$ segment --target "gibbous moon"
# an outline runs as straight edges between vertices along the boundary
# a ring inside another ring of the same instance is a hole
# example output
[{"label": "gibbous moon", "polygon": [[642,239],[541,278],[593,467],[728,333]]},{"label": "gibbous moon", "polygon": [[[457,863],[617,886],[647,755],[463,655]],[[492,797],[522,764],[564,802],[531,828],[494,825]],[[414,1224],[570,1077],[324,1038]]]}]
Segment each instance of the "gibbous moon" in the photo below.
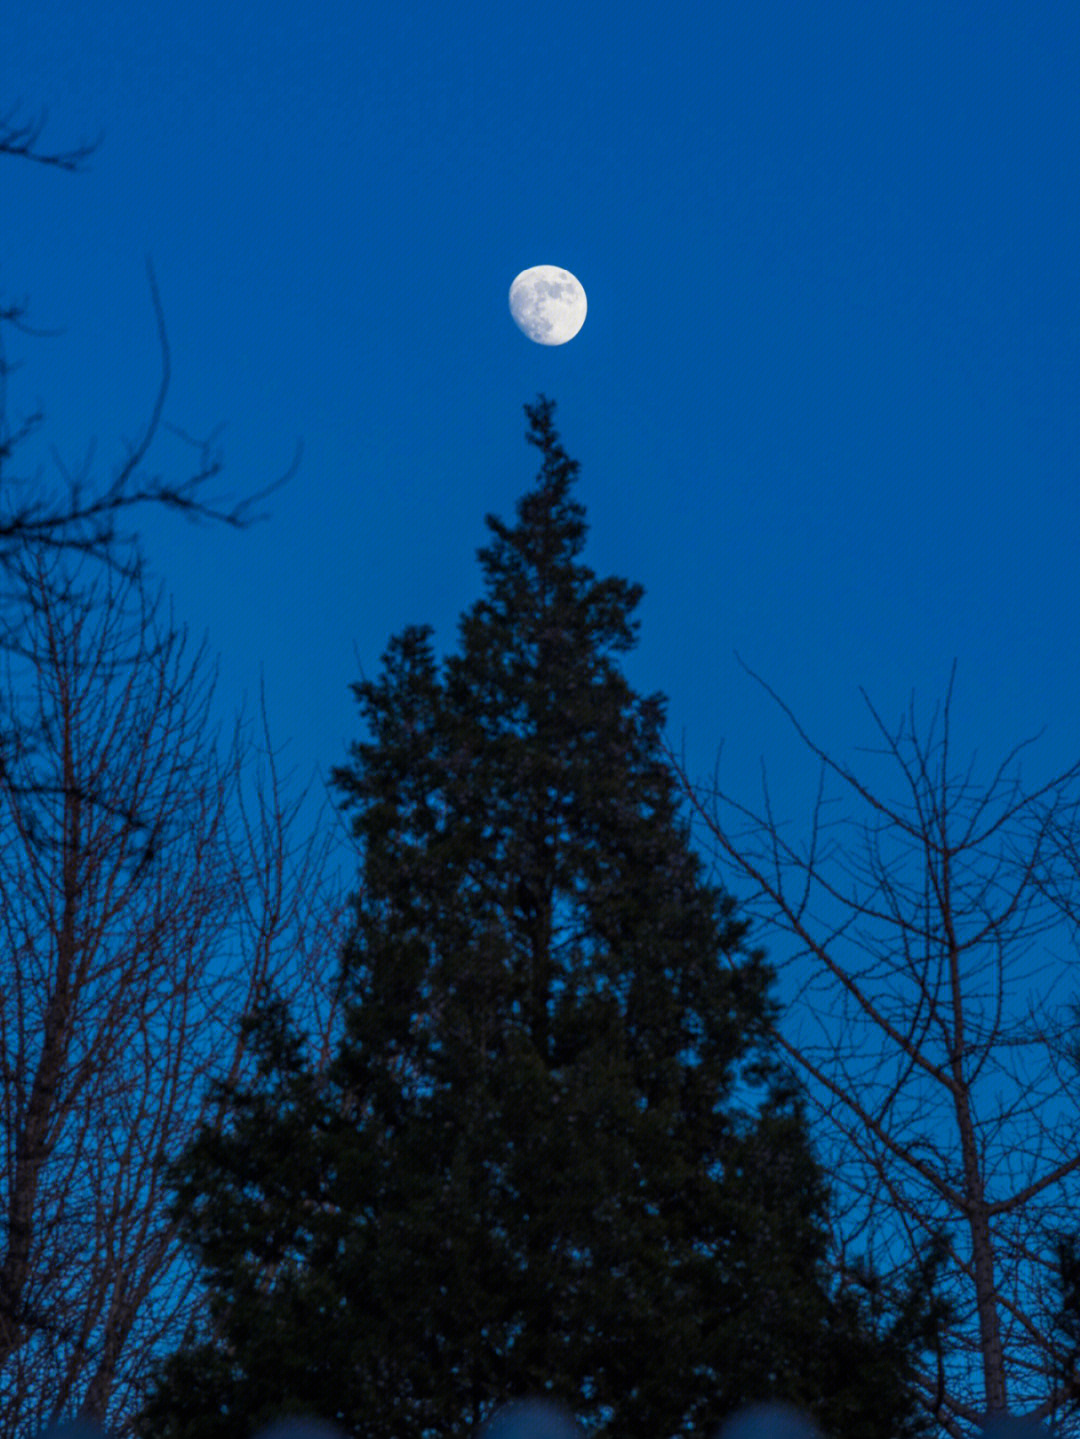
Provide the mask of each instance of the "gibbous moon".
[{"label": "gibbous moon", "polygon": [[509,303],[513,319],[525,335],[536,343],[552,346],[566,343],[579,333],[586,317],[587,305],[585,292],[579,281],[567,270],[547,265],[526,269],[515,278],[510,288]]}]

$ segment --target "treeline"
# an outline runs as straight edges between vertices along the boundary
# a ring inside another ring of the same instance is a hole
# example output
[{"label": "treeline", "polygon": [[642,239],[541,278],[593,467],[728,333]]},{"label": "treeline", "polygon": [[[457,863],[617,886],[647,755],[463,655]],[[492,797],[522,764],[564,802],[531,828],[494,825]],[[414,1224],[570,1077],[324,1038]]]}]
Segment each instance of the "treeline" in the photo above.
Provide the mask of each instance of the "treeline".
[{"label": "treeline", "polygon": [[[477,1433],[508,1400],[541,1395],[588,1433],[642,1439],[713,1434],[748,1404],[783,1400],[832,1437],[967,1435],[1016,1411],[1067,1426],[1080,1396],[1075,1015],[1064,990],[1020,1015],[1027,936],[1074,917],[1080,766],[1027,791],[1003,769],[985,791],[954,772],[947,731],[881,730],[902,782],[900,803],[812,746],[816,761],[846,789],[859,855],[846,851],[816,815],[807,845],[791,845],[766,802],[759,813],[693,781],[666,746],[664,698],[634,693],[620,665],[636,639],[640,587],[587,567],[585,511],[546,397],[525,408],[540,471],[509,521],[489,515],[479,597],[461,616],[457,648],[440,658],[426,627],[391,638],[376,677],[354,683],[359,735],[331,782],[354,837],[358,871],[339,894],[319,838],[296,843],[296,806],[241,723],[226,746],[211,737],[209,664],[162,615],[123,519],[137,503],[181,505],[235,524],[247,511],[202,501],[216,462],[171,488],[141,476],[162,412],[169,363],[157,291],[164,383],[143,440],[102,489],[44,498],[10,471],[35,417],[2,419],[0,544],[8,683],[0,698],[0,855],[3,1233],[0,1251],[0,1430],[19,1439],[68,1414],[141,1439],[225,1439],[294,1415],[315,1415],[354,1439],[416,1439]],[[768,952],[787,932],[811,969],[809,996],[782,1011]],[[740,896],[710,881],[688,825],[697,812]],[[34,127],[7,124],[0,152],[57,165]]]}]

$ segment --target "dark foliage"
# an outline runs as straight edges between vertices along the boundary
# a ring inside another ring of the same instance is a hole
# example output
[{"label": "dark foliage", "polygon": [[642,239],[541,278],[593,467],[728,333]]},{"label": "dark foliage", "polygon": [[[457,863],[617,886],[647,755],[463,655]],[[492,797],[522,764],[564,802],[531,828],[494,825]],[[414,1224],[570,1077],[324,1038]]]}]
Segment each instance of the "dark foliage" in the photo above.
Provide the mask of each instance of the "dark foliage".
[{"label": "dark foliage", "polygon": [[662,753],[663,699],[634,695],[616,660],[634,645],[639,587],[594,575],[581,561],[585,513],[571,493],[575,475],[544,399],[526,410],[544,465],[510,525],[489,516],[483,596],[462,618],[458,651],[439,664],[427,629],[411,628],[390,643],[379,678],[354,685],[367,735],[333,777],[351,816],[362,862],[353,933],[341,964],[346,1023],[339,1051],[325,1074],[312,1073],[286,1011],[269,996],[254,1036],[261,1063],[254,1088],[232,1093],[227,1131],[204,1134],[177,1172],[177,1212],[204,1268],[210,1300],[205,1330],[163,1366],[141,1421],[145,1439],[225,1439],[284,1413],[317,1413],[361,1439],[470,1434],[498,1402],[532,1392],[566,1404],[590,1431],[636,1439],[706,1434],[741,1403],[776,1396],[807,1407],[828,1432],[887,1437],[916,1432],[909,1386],[912,1355],[927,1343],[931,1315],[919,1282],[903,1297],[827,1287],[826,1185],[810,1151],[801,1106],[765,1044],[771,974],[727,895],[705,881]]}]

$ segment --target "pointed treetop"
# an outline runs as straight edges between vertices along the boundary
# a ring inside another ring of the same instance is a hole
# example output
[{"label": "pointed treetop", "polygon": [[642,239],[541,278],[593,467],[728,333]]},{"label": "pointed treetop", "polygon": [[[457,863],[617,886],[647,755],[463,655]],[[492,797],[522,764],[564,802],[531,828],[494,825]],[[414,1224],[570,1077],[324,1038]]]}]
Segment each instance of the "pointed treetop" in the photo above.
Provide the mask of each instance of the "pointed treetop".
[{"label": "pointed treetop", "polygon": [[[568,560],[580,553],[584,545],[587,529],[584,506],[570,497],[570,489],[580,469],[579,463],[566,454],[552,420],[555,402],[540,394],[535,404],[524,406],[531,427],[526,440],[542,451],[543,462],[535,487],[521,496],[516,505],[517,526],[513,529],[495,515],[486,515],[486,524],[500,539],[520,549],[525,535],[543,533],[550,542],[542,547],[549,562],[559,555]],[[480,551],[480,559],[486,570],[494,549],[489,547]]]},{"label": "pointed treetop", "polygon": [[530,613],[538,620],[550,614],[553,608],[580,605],[587,625],[601,645],[625,652],[635,645],[639,622],[632,616],[645,590],[616,576],[599,581],[591,568],[576,562],[584,547],[588,530],[584,507],[570,492],[581,465],[567,455],[553,421],[555,402],[541,394],[535,403],[523,406],[531,426],[526,439],[540,450],[544,459],[535,486],[518,499],[514,526],[490,513],[484,519],[495,540],[477,551],[486,579],[486,596],[462,616],[463,635],[477,619],[486,621],[498,610],[509,621]]},{"label": "pointed treetop", "polygon": [[526,440],[541,450],[544,455],[542,483],[546,486],[557,480],[565,489],[580,470],[579,463],[566,454],[552,420],[555,402],[541,393],[534,404],[526,404],[524,408],[531,427]]}]

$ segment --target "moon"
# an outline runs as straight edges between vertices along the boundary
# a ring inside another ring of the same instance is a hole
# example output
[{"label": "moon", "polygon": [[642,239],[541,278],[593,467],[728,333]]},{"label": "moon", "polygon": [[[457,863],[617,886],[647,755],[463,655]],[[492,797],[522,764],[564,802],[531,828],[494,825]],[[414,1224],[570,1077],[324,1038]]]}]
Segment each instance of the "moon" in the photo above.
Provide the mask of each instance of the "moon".
[{"label": "moon", "polygon": [[517,275],[510,288],[509,303],[513,319],[524,334],[536,343],[551,346],[564,344],[577,335],[586,319],[587,303],[585,292],[579,281],[567,270],[548,265],[530,267]]}]

